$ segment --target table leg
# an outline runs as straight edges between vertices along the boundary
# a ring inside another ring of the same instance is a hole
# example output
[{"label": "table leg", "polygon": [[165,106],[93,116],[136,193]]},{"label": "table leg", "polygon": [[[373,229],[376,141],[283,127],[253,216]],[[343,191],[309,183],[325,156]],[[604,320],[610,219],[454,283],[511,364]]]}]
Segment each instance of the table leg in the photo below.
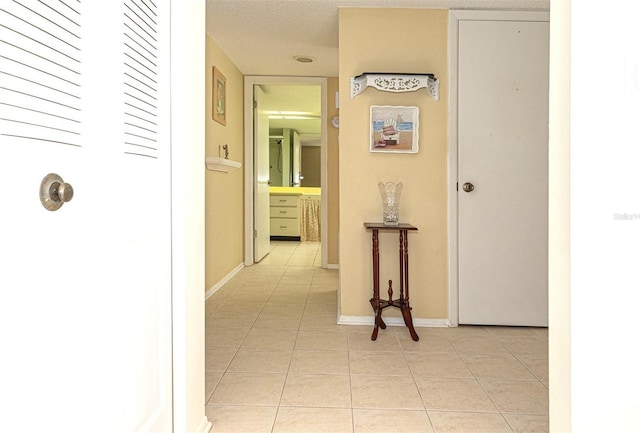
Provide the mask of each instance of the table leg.
[{"label": "table leg", "polygon": [[401,308],[401,310],[404,322],[408,329],[412,338],[414,341],[418,341],[419,337],[416,332],[413,326],[412,320],[411,309],[408,305],[409,304],[403,304]]},{"label": "table leg", "polygon": [[[407,230],[400,230],[400,272],[401,310],[404,322],[408,329],[413,340],[418,342],[419,338],[413,326],[411,311],[409,290],[408,267],[408,235]],[[403,292],[404,288],[404,297],[402,296]]]},{"label": "table leg", "polygon": [[408,243],[407,238],[408,238],[406,230],[400,230],[400,291],[404,294],[403,299],[408,306],[409,300],[408,273]]},{"label": "table leg", "polygon": [[379,329],[386,329],[386,325],[382,319],[381,315],[382,313],[382,308],[378,307],[376,308],[374,304],[374,300],[371,298],[371,303],[374,310],[374,328],[371,336],[371,340],[376,341]]},{"label": "table leg", "polygon": [[405,267],[404,262],[405,264],[405,249],[404,240],[406,236],[406,230],[399,230],[399,258],[400,280],[399,284],[400,292],[400,301],[404,300],[405,282],[406,277],[404,271]]},{"label": "table leg", "polygon": [[378,230],[373,228],[372,233],[372,248],[373,270],[373,296],[370,302],[374,311],[374,327],[371,340],[376,340],[377,338],[379,328],[385,329],[387,327],[381,317],[382,309],[380,304],[379,281],[379,243]]}]

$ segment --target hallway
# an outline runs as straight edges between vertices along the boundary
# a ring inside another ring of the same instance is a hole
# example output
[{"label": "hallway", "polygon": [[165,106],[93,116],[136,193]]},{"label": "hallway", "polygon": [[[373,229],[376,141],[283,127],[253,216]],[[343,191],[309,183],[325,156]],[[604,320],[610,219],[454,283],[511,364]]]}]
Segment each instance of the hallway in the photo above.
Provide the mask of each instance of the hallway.
[{"label": "hallway", "polygon": [[206,301],[206,413],[216,433],[385,432],[419,433],[426,432],[548,432],[547,329],[494,327],[416,328],[421,341],[413,342],[405,327],[390,327],[381,331],[376,342],[370,340],[371,326],[336,326],[338,270],[320,269],[320,243],[272,242],[270,254],[258,265],[245,268]]}]

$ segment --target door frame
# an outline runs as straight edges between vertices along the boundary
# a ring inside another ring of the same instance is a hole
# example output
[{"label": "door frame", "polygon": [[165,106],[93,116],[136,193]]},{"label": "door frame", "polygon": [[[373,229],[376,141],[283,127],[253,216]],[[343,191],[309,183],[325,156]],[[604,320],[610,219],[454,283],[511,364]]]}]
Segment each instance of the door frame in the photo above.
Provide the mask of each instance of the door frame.
[{"label": "door frame", "polygon": [[449,326],[455,327],[459,326],[459,267],[458,204],[458,111],[458,34],[460,21],[549,21],[550,12],[530,11],[499,11],[477,10],[449,10],[448,40],[449,52],[448,78],[449,82],[449,116],[448,175],[448,253],[449,266],[448,309]]},{"label": "door frame", "polygon": [[204,260],[205,170],[203,163],[205,152],[205,46],[206,2],[198,0],[186,2],[171,1],[171,187],[172,261],[171,265],[173,346],[173,432],[189,431],[205,433],[212,429],[204,410],[205,390],[204,359],[204,336],[205,332],[204,309]]},{"label": "door frame", "polygon": [[328,268],[327,227],[328,212],[327,207],[327,98],[327,77],[306,77],[298,76],[294,77],[280,76],[244,76],[244,83],[244,218],[244,266],[250,266],[254,264],[254,205],[255,201],[254,194],[254,141],[253,137],[254,125],[253,92],[254,85],[271,84],[312,84],[321,86],[321,230],[321,268]]}]

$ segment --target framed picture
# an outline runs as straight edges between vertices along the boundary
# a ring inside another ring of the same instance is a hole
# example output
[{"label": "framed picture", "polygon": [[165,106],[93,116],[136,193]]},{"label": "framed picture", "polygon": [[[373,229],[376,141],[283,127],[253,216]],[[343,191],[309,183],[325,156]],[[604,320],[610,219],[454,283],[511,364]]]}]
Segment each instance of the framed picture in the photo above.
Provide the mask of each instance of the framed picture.
[{"label": "framed picture", "polygon": [[212,98],[213,104],[212,111],[213,119],[223,125],[226,125],[226,78],[214,65],[213,70],[213,93]]},{"label": "framed picture", "polygon": [[419,111],[418,107],[412,106],[370,106],[370,126],[371,130],[370,145],[370,152],[405,153],[418,153],[418,125]]}]

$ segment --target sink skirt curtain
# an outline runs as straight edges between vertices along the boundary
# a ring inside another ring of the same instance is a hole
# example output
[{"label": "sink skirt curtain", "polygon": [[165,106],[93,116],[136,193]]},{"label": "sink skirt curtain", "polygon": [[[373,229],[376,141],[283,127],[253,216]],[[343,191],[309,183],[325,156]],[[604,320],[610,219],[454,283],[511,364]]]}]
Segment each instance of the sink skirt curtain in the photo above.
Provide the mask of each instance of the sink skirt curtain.
[{"label": "sink skirt curtain", "polygon": [[320,196],[301,196],[299,201],[300,211],[300,225],[301,223],[300,233],[301,241],[320,241]]}]

